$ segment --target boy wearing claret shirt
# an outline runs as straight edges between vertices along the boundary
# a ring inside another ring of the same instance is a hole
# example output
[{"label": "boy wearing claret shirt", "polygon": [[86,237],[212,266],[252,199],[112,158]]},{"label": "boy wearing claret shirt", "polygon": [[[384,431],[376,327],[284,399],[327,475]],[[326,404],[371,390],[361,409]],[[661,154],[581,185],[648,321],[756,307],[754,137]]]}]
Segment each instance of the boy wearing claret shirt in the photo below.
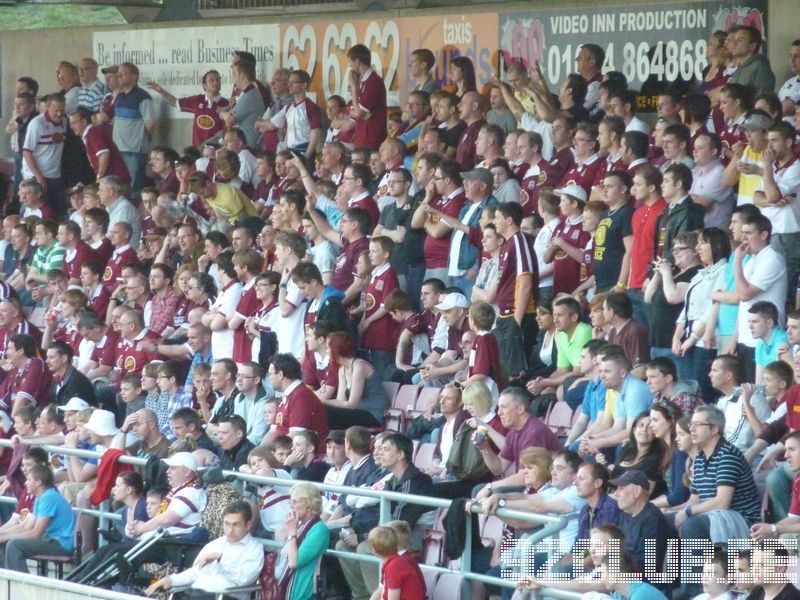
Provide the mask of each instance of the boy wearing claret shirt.
[{"label": "boy wearing claret shirt", "polygon": [[499,390],[504,387],[503,371],[498,344],[494,334],[490,331],[495,321],[495,312],[493,307],[485,302],[478,302],[471,306],[468,313],[469,324],[471,329],[476,332],[476,339],[468,358],[468,377],[463,383],[464,387],[476,381],[483,381],[492,392],[493,398],[499,397]]},{"label": "boy wearing claret shirt", "polygon": [[554,191],[560,196],[560,209],[564,217],[562,223],[556,228],[550,243],[544,252],[544,262],[548,263],[553,262],[553,298],[560,293],[572,294],[579,284],[584,247],[591,238],[591,234],[583,229],[583,210],[587,200],[586,190],[577,185],[571,184]]},{"label": "boy wearing claret shirt", "polygon": [[365,296],[362,319],[358,327],[361,338],[361,347],[369,351],[369,361],[378,373],[383,373],[386,367],[393,362],[392,350],[395,345],[397,327],[383,305],[386,298],[392,291],[400,287],[395,270],[389,265],[394,243],[386,236],[374,236],[369,243],[369,258],[373,266],[371,277],[365,289]]},{"label": "boy wearing claret shirt", "polygon": [[368,537],[368,541],[373,554],[383,561],[381,572],[381,585],[372,596],[372,600],[387,600],[391,598],[401,598],[405,600],[424,600],[426,591],[425,580],[418,565],[407,558],[403,555],[398,554],[398,536],[391,527],[379,526],[371,530]]}]

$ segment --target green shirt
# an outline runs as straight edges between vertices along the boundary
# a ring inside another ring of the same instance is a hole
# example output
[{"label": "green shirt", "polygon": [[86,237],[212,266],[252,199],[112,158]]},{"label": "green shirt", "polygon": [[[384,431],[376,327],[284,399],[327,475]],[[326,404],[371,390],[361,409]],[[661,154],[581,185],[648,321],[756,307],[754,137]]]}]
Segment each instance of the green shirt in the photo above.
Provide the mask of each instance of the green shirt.
[{"label": "green shirt", "polygon": [[555,340],[557,348],[557,368],[563,368],[578,367],[580,363],[581,351],[586,344],[592,337],[592,330],[591,326],[579,321],[570,339],[565,332],[561,331],[556,333]]},{"label": "green shirt", "polygon": [[31,267],[37,270],[40,274],[45,275],[51,270],[58,269],[62,269],[65,252],[65,248],[56,242],[53,242],[50,246],[37,248],[31,263]]}]

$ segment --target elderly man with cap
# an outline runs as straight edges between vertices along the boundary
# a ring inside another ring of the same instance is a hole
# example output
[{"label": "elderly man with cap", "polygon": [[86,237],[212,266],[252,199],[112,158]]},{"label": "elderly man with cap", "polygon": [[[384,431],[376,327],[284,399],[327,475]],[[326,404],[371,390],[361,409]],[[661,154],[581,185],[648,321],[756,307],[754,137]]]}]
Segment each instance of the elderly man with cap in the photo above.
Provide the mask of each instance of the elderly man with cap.
[{"label": "elderly man with cap", "polygon": [[469,301],[462,293],[455,292],[447,294],[435,308],[439,311],[446,328],[437,328],[437,334],[445,330],[447,335],[434,335],[431,352],[422,364],[418,375],[413,378],[415,382],[421,381],[428,385],[435,386],[449,382],[459,370],[467,366],[467,357],[462,356],[460,342],[464,333],[470,330],[468,318]]},{"label": "elderly man with cap", "polygon": [[481,252],[481,240],[482,236],[479,224],[483,210],[489,206],[495,206],[499,204],[492,194],[494,179],[490,170],[485,168],[477,168],[470,171],[461,173],[467,202],[462,205],[457,218],[446,215],[429,204],[425,205],[425,210],[429,213],[435,215],[448,226],[453,229],[448,260],[448,275],[451,284],[460,288],[466,297],[470,298],[478,268],[478,264]]},{"label": "elderly man with cap", "polygon": [[657,572],[665,557],[670,528],[664,515],[650,500],[652,490],[654,485],[643,472],[635,469],[625,472],[619,477],[608,482],[617,489],[613,495],[617,501],[620,513],[617,523],[624,533],[626,544],[625,550],[641,568],[645,569],[645,548],[649,540],[654,540],[655,550],[655,562],[644,572]]},{"label": "elderly man with cap", "polygon": [[200,524],[201,516],[207,505],[207,497],[206,492],[200,485],[197,478],[198,463],[192,454],[187,452],[179,452],[162,460],[167,466],[167,478],[171,489],[165,498],[159,513],[146,522],[136,521],[129,527],[131,534],[138,537],[165,527],[168,534],[174,536],[184,536],[193,532]]}]

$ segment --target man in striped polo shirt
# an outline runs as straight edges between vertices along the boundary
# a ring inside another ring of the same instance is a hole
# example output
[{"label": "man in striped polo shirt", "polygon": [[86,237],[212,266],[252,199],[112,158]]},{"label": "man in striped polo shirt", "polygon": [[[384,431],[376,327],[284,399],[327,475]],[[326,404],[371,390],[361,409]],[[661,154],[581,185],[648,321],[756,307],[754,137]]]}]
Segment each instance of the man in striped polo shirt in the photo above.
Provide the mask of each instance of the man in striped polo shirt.
[{"label": "man in striped polo shirt", "polygon": [[[692,493],[685,509],[675,514],[675,525],[682,539],[703,539],[715,543],[728,541],[711,539],[711,518],[720,519],[720,513],[715,511],[726,511],[725,517],[728,522],[727,534],[731,534],[738,529],[743,531],[742,538],[747,537],[748,528],[760,520],[760,502],[750,466],[741,451],[723,437],[725,429],[725,415],[718,407],[708,405],[697,408],[691,418],[690,430],[692,441],[698,450],[693,466]],[[691,598],[701,591],[698,583],[687,584],[687,592]],[[713,517],[708,515],[714,510]]]}]

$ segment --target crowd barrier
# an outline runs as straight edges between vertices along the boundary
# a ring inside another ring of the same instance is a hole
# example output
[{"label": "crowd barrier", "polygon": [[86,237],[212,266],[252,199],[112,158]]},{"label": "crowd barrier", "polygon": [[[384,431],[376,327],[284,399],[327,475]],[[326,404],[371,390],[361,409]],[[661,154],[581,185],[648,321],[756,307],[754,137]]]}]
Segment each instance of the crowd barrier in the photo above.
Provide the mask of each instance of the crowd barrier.
[{"label": "crowd barrier", "polygon": [[96,588],[44,577],[2,569],[0,569],[0,600],[84,600],[89,599],[112,600],[140,600],[142,597]]},{"label": "crowd barrier", "polygon": [[[379,499],[380,523],[391,521],[390,502],[397,501],[428,507],[432,510],[449,508],[451,500],[386,491],[310,482],[321,491],[328,491],[340,494],[350,494]],[[509,588],[515,588],[514,582],[500,578],[492,577],[470,571],[472,540],[472,527],[466,527],[465,550],[461,558],[459,568],[455,569],[425,564],[420,565],[423,571],[460,575],[463,579],[466,593],[470,581],[477,581],[492,585]],[[527,522],[541,528],[529,538],[531,545],[556,534],[567,525],[567,519],[503,508],[496,511],[498,517],[506,517]],[[287,480],[260,476],[232,471],[223,471],[224,477],[232,479],[240,488],[247,482],[287,487]],[[75,509],[79,512],[97,517],[100,530],[105,529],[110,521],[119,520],[120,516],[112,511],[108,500],[95,509]],[[61,446],[40,445],[47,452],[84,458],[101,458],[103,453]],[[546,588],[530,594],[529,598],[536,599],[545,597],[567,600],[579,600],[582,594]],[[380,562],[376,557],[327,549],[326,555],[368,562]],[[144,466],[148,460],[130,456],[121,456],[120,463]],[[262,539],[264,546],[279,549],[283,546],[280,542]],[[12,448],[11,440],[0,440],[0,448]],[[15,503],[16,499],[9,497],[0,497],[0,502]],[[471,512],[481,515],[482,509],[474,504]],[[465,513],[465,519],[471,517]],[[130,596],[117,595],[121,598]]]}]

